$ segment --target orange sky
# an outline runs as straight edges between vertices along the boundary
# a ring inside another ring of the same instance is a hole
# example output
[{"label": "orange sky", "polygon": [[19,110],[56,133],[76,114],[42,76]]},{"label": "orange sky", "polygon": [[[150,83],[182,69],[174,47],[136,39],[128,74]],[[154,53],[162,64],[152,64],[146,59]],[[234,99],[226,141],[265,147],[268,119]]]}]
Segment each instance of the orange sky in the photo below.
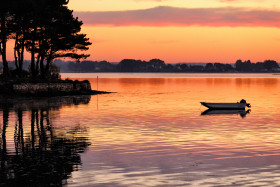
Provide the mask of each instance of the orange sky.
[{"label": "orange sky", "polygon": [[[269,59],[280,61],[280,57],[278,57],[280,45],[280,5],[278,0],[101,0],[70,0],[69,8],[74,10],[74,14],[84,21],[83,32],[89,36],[93,44],[89,51],[90,55],[89,60],[105,60],[113,62],[118,62],[125,58],[129,58],[147,60],[154,58],[159,58],[168,63],[185,62],[217,62],[232,63],[239,59],[245,60],[250,59],[254,62]],[[9,56],[12,60],[13,54],[10,49]]]}]

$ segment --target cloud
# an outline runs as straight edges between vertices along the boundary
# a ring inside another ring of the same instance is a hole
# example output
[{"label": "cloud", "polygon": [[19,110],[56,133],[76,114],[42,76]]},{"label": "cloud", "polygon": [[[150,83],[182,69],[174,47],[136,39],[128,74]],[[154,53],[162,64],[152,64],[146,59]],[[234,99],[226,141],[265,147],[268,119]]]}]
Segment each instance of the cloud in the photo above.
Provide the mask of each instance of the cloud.
[{"label": "cloud", "polygon": [[231,7],[219,8],[193,8],[193,9],[162,6],[149,9],[138,10],[116,11],[94,12],[75,12],[75,15],[79,17],[85,24],[94,26],[98,25],[113,26],[153,26],[157,27],[164,26],[202,26],[221,27],[225,26],[234,27],[280,27],[280,11],[274,10],[249,9],[245,8],[235,8]]}]

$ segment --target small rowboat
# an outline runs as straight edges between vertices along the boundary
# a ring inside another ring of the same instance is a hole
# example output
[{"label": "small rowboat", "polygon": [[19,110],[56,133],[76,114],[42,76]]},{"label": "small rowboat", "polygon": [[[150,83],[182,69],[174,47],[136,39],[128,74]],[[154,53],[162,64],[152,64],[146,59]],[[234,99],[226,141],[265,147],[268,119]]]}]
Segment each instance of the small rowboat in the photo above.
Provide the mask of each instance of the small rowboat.
[{"label": "small rowboat", "polygon": [[251,105],[250,104],[246,102],[247,101],[243,99],[239,102],[235,103],[215,103],[201,102],[202,105],[210,109],[220,110],[225,109],[223,110],[238,109],[245,109],[246,105],[247,107],[251,107]]}]

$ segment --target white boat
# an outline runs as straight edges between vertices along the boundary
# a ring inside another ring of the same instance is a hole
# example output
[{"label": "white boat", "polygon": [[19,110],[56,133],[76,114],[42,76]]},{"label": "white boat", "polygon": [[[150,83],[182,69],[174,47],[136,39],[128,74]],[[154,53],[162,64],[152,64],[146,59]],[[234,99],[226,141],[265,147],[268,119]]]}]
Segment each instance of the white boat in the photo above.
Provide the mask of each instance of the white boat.
[{"label": "white boat", "polygon": [[246,105],[247,107],[251,107],[252,106],[243,99],[239,102],[235,103],[213,103],[205,102],[201,102],[202,105],[210,109],[216,109],[214,110],[221,109],[245,109]]}]

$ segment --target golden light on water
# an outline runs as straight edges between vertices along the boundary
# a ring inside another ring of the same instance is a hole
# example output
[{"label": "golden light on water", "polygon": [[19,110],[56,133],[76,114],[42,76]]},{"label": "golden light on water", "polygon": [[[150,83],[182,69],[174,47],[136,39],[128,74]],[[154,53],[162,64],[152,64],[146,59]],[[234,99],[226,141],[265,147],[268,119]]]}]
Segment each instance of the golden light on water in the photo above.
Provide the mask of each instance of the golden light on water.
[{"label": "golden light on water", "polygon": [[[230,75],[234,77],[224,77],[225,75],[219,74],[206,77],[190,74],[186,77],[175,77],[158,74],[152,77],[147,74],[140,74],[144,77],[139,77],[139,74],[126,74],[127,77],[119,77],[115,74],[102,74],[99,78],[99,89],[116,92],[116,93],[94,96],[85,100],[79,99],[60,98],[58,103],[62,104],[58,109],[46,110],[42,115],[48,138],[51,134],[55,137],[71,138],[76,131],[76,139],[86,140],[90,142],[86,151],[80,154],[82,164],[73,172],[68,180],[70,186],[107,184],[130,185],[140,185],[144,183],[159,185],[170,184],[187,185],[205,185],[209,182],[214,185],[248,184],[251,180],[254,184],[266,185],[274,184],[278,181],[280,141],[279,117],[280,107],[278,106],[280,81],[279,77],[266,74],[261,75],[257,78],[248,78],[245,74]],[[200,101],[231,102],[236,102],[243,98],[252,105],[251,112],[242,117],[239,113],[233,114],[201,115],[206,108],[200,105]],[[15,124],[17,123],[17,113],[10,111],[9,123],[6,134],[8,150],[12,155],[14,151]],[[23,115],[24,138],[27,143],[30,139],[31,131],[30,121],[31,112],[25,111]],[[79,79],[90,79],[93,89],[96,85],[96,77],[92,77]],[[41,130],[40,123],[34,127]],[[38,145],[43,139],[36,139]],[[65,73],[64,77],[70,76]]]}]

